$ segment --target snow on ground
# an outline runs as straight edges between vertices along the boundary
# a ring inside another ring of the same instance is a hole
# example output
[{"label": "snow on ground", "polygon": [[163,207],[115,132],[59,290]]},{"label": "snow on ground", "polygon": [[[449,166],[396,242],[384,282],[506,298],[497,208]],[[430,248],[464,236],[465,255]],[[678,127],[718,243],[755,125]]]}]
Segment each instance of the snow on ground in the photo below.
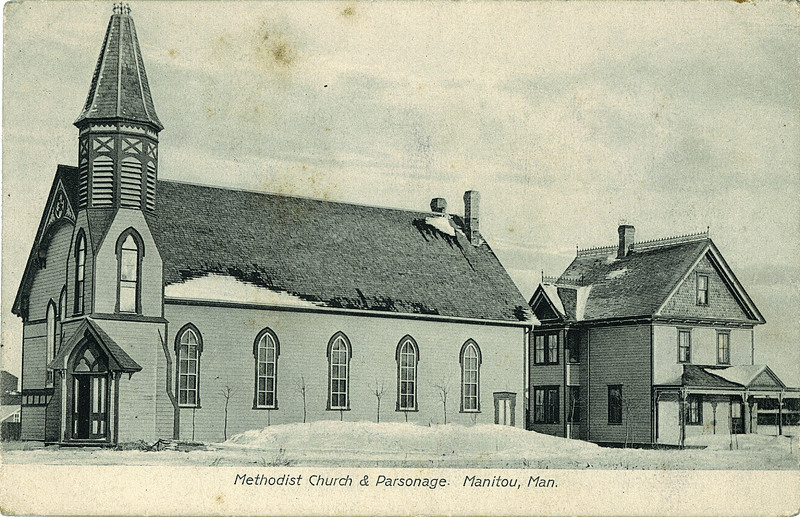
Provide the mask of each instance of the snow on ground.
[{"label": "snow on ground", "polygon": [[431,427],[404,423],[384,423],[322,421],[311,423],[273,426],[236,435],[224,443],[203,444],[186,452],[168,450],[156,451],[45,447],[33,442],[2,443],[2,463],[23,464],[249,466],[381,467],[492,468],[516,468],[695,470],[726,469],[749,470],[800,470],[800,449],[797,437],[752,435],[710,435],[691,438],[686,443],[693,448],[660,450],[605,448],[582,441],[559,438],[505,426],[487,425],[464,426],[452,424]]}]

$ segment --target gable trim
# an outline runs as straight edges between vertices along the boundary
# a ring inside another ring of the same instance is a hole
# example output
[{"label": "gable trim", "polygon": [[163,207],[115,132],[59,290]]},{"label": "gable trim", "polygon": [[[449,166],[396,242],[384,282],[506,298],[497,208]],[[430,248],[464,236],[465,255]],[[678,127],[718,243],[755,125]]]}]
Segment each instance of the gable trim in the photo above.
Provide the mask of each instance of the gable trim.
[{"label": "gable trim", "polygon": [[554,322],[563,322],[566,315],[562,313],[558,310],[541,284],[540,283],[530,300],[529,305],[535,317],[535,307],[542,299],[546,302],[552,311],[557,317],[554,319],[542,320],[549,323]]},{"label": "gable trim", "polygon": [[744,313],[747,318],[760,324],[765,324],[765,320],[730,268],[724,260],[719,251],[710,239],[709,239],[690,266],[675,284],[654,313],[654,317],[660,316],[666,305],[690,276],[695,273],[699,263],[704,257],[708,256],[710,262],[722,281]]}]

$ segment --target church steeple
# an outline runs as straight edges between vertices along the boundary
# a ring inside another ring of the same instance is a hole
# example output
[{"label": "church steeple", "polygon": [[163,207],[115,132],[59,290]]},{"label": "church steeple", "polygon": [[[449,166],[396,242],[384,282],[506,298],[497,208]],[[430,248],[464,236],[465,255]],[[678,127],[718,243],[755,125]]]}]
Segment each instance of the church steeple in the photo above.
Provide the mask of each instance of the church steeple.
[{"label": "church steeple", "polygon": [[164,128],[156,114],[130,9],[126,4],[115,4],[92,80],[86,102],[75,124],[79,131],[80,208],[122,207],[154,211],[157,173],[157,155],[158,133]]}]

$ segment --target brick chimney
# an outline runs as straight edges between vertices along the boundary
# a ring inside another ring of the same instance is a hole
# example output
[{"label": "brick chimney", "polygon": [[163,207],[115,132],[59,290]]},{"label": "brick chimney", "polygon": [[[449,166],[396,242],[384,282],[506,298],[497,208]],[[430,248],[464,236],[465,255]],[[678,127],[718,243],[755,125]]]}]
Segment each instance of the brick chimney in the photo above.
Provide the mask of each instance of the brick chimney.
[{"label": "brick chimney", "polygon": [[618,227],[619,239],[619,244],[617,258],[622,258],[627,256],[630,252],[634,244],[635,228],[631,225],[623,224]]},{"label": "brick chimney", "polygon": [[478,191],[470,190],[465,192],[464,196],[465,212],[464,218],[465,232],[470,242],[477,247],[481,242],[481,238],[479,230],[479,211],[480,195]]},{"label": "brick chimney", "polygon": [[447,201],[443,198],[433,198],[430,203],[431,212],[443,214],[446,213],[447,207]]}]

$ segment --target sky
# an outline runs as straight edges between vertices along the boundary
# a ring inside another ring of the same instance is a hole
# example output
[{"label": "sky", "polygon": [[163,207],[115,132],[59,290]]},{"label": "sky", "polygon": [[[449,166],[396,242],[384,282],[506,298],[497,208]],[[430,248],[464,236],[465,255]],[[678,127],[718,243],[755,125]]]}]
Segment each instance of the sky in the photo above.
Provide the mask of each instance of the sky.
[{"label": "sky", "polygon": [[[481,191],[481,231],[526,298],[531,296],[542,275],[560,275],[580,248],[616,244],[619,223],[634,224],[638,241],[707,230],[768,322],[755,330],[755,363],[767,363],[788,384],[800,386],[800,8],[785,2],[535,2],[529,3],[349,2],[296,3],[154,2],[130,3],[156,108],[165,129],[160,136],[160,178],[426,211],[432,197],[446,197],[451,213],[463,213],[463,191]],[[77,131],[73,124],[84,103],[111,11],[111,2],[23,2],[4,5],[2,176],[2,368],[19,373],[22,323],[10,311],[57,165],[77,162]]]}]

